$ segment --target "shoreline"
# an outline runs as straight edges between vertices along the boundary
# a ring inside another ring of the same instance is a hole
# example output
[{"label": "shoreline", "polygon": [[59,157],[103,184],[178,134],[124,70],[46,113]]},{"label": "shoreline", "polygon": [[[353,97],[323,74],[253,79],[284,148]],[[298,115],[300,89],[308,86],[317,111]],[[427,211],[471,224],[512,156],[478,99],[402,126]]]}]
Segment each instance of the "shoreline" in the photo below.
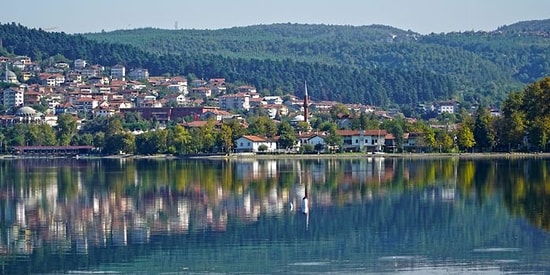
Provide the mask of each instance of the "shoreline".
[{"label": "shoreline", "polygon": [[81,160],[102,159],[145,159],[168,160],[177,160],[194,159],[198,160],[202,159],[209,160],[240,160],[261,159],[265,160],[294,159],[346,159],[369,158],[377,158],[381,159],[386,158],[419,159],[453,158],[466,159],[480,159],[513,158],[517,159],[524,158],[550,158],[550,153],[395,153],[377,154],[355,153],[321,154],[264,154],[242,153],[236,153],[228,155],[195,155],[179,156],[167,154],[149,155],[133,155],[129,154],[123,155],[91,156],[47,156],[0,155],[0,160],[33,159],[77,159]]}]

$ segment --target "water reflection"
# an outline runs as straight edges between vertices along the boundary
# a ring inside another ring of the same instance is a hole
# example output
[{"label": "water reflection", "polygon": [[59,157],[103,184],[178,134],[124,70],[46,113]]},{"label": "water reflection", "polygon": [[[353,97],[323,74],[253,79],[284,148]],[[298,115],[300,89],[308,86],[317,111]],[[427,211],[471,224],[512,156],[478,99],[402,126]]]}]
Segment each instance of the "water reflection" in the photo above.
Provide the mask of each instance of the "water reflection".
[{"label": "water reflection", "polygon": [[[157,252],[186,247],[194,252],[179,252],[197,262],[192,268],[202,270],[199,263],[239,270],[224,261],[213,263],[200,256],[200,250],[210,255],[214,251],[207,246],[220,246],[238,263],[240,258],[266,252],[277,253],[275,258],[259,259],[242,270],[248,270],[256,265],[272,271],[300,267],[308,271],[350,270],[375,271],[422,271],[426,266],[426,256],[432,261],[427,267],[462,266],[468,271],[475,264],[492,271],[494,267],[515,269],[524,257],[531,257],[533,251],[548,256],[548,236],[528,224],[544,230],[549,230],[549,201],[550,183],[547,160],[537,159],[460,160],[456,158],[429,160],[378,158],[355,159],[211,161],[109,160],[18,160],[0,161],[0,206],[1,212],[0,243],[3,273],[26,273],[79,270],[106,264],[132,261],[142,256],[152,262]],[[502,201],[509,213],[529,223],[519,223],[509,219],[500,205]],[[311,242],[310,250],[299,252],[300,241]],[[543,240],[526,248],[520,248],[526,240]],[[536,270],[547,266],[537,267],[540,263],[527,262]],[[288,253],[296,253],[295,259],[288,259]],[[219,258],[229,257],[220,253]]]}]

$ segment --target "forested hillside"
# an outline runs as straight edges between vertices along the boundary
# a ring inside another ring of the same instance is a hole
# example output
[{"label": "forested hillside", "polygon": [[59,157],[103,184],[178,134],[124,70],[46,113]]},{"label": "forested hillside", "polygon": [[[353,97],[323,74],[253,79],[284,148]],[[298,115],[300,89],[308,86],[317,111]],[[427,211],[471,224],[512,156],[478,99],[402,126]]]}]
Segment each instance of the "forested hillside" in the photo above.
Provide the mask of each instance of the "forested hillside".
[{"label": "forested hillside", "polygon": [[313,98],[388,106],[396,104],[413,106],[418,103],[454,98],[469,104],[499,105],[511,90],[521,90],[525,84],[550,74],[550,41],[548,37],[549,21],[536,21],[531,24],[522,21],[521,26],[510,25],[493,32],[473,32],[423,35],[386,26],[342,26],[287,24],[262,25],[216,30],[174,30],[140,29],[77,35],[53,33],[27,28],[13,23],[0,25],[0,36],[6,53],[27,55],[36,60],[60,54],[69,59],[81,58],[107,66],[122,64],[129,68],[146,67],[153,74],[195,75],[202,78],[224,77],[231,82],[243,82],[257,86],[258,90],[270,93],[289,93],[302,94],[303,83],[306,79]]},{"label": "forested hillside", "polygon": [[[471,103],[495,104],[501,101],[510,90],[517,90],[527,84],[550,74],[550,41],[548,37],[550,30],[550,20],[522,22],[502,27],[492,32],[470,32],[421,35],[417,33],[379,25],[357,27],[349,26],[286,24],[263,25],[216,30],[166,30],[150,29],[124,30],[107,33],[87,34],[85,36],[96,40],[130,44],[149,52],[194,55],[201,53],[217,54],[230,58],[283,60],[288,59],[306,62],[350,67],[365,70],[384,68],[393,70],[429,72],[449,78],[453,81],[453,95]],[[434,95],[444,97],[447,93],[435,91]]]}]

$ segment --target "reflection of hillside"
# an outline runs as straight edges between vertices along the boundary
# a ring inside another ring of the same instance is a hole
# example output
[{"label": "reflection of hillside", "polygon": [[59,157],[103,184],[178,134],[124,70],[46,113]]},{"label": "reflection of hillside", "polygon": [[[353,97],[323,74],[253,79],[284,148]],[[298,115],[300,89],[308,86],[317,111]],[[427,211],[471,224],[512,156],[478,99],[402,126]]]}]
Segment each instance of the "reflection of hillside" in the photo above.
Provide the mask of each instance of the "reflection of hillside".
[{"label": "reflection of hillside", "polygon": [[[234,162],[220,167],[209,163],[177,164],[165,162],[156,162],[147,166],[139,164],[91,162],[87,163],[71,161],[48,165],[40,161],[32,161],[23,165],[19,161],[11,164],[3,163],[3,176],[15,175],[12,182],[6,180],[2,188],[2,222],[8,226],[0,238],[3,251],[8,254],[28,254],[48,242],[69,250],[76,244],[78,253],[86,253],[89,246],[100,247],[147,243],[154,234],[184,234],[207,230],[224,231],[230,221],[237,221],[244,224],[254,222],[262,215],[276,215],[289,210],[291,204],[297,206],[303,195],[303,187],[306,183],[311,189],[311,205],[319,207],[340,203],[353,203],[384,194],[384,184],[389,184],[394,176],[395,162],[378,158],[370,159],[338,161],[334,160],[322,161],[264,161]],[[232,178],[229,187],[225,187],[221,178],[228,176]],[[174,179],[171,172],[179,177]]]},{"label": "reflection of hillside", "polygon": [[[503,190],[504,198],[512,212],[527,218],[543,228],[548,225],[547,200],[548,188],[545,182],[549,182],[545,165],[532,167],[527,164],[507,163],[475,163],[468,161],[459,163],[455,160],[417,161],[381,158],[343,160],[270,160],[248,161],[125,161],[78,161],[72,160],[51,165],[35,160],[28,163],[0,161],[1,184],[0,193],[0,252],[4,255],[28,255],[55,247],[60,254],[68,253],[89,254],[91,249],[121,247],[148,244],[157,236],[198,234],[202,232],[225,232],[229,226],[244,226],[257,223],[265,216],[279,216],[291,210],[289,205],[298,206],[308,185],[312,217],[334,207],[378,201],[391,196],[397,200],[413,188],[422,190],[422,201],[445,203],[474,198],[481,202],[499,190]],[[399,207],[410,207],[404,204]]]}]

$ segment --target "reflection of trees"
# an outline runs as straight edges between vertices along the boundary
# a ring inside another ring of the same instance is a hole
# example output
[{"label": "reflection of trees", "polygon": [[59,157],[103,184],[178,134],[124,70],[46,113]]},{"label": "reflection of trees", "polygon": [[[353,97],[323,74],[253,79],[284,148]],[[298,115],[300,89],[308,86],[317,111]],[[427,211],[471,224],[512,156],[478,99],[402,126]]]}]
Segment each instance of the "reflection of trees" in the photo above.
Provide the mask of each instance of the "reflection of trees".
[{"label": "reflection of trees", "polygon": [[[428,159],[357,158],[342,160],[331,159],[273,160],[100,160],[81,161],[73,160],[50,160],[0,161],[1,186],[0,207],[4,207],[0,232],[0,246],[9,243],[7,228],[13,225],[27,228],[17,237],[23,240],[41,240],[29,248],[46,250],[43,246],[49,243],[63,243],[66,250],[74,249],[71,244],[85,243],[81,253],[90,253],[95,248],[100,247],[148,243],[155,234],[189,234],[206,230],[225,231],[229,226],[270,223],[264,216],[277,215],[288,210],[290,202],[296,203],[300,198],[296,186],[308,185],[312,204],[312,224],[319,223],[335,229],[349,226],[350,234],[359,221],[368,220],[363,226],[372,232],[394,227],[408,228],[407,236],[412,239],[416,230],[437,232],[437,223],[448,223],[462,204],[454,204],[453,200],[476,201],[480,205],[495,203],[494,197],[502,192],[507,208],[516,215],[524,217],[538,227],[549,229],[549,198],[550,187],[547,161],[518,159],[462,160],[455,158]],[[330,211],[362,203],[377,203],[375,208],[366,207],[344,225],[331,219]],[[436,209],[419,203],[419,198],[449,202],[448,208]],[[440,232],[439,239],[424,240],[427,248],[447,239],[449,235]],[[460,221],[475,221],[476,213],[461,213]],[[312,226],[310,233],[324,239],[324,233]],[[390,231],[388,236],[399,240],[399,232]],[[498,230],[487,224],[484,233]],[[371,243],[376,241],[371,236],[363,235]],[[22,209],[26,216],[18,216]],[[453,196],[456,190],[461,196]],[[407,208],[414,212],[401,211]]]},{"label": "reflection of trees", "polygon": [[503,193],[505,204],[512,214],[526,218],[532,224],[545,230],[550,231],[550,185],[549,164],[548,160],[541,161],[528,160],[524,161],[517,161],[508,163],[508,166],[502,169],[502,177]]}]

